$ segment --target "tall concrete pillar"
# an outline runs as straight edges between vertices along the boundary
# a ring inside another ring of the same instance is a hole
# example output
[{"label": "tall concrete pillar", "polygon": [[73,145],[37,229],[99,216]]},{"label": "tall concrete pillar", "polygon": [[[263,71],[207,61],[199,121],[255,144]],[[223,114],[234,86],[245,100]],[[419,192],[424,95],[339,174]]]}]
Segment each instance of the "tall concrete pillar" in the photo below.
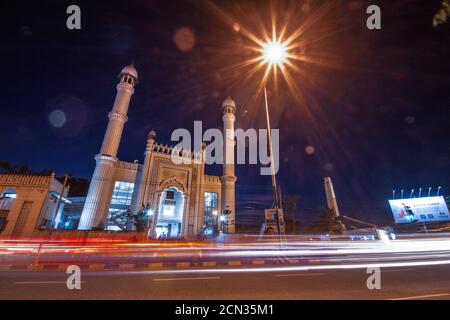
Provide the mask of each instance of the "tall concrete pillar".
[{"label": "tall concrete pillar", "polygon": [[324,186],[326,194],[327,204],[328,208],[332,210],[337,218],[338,217],[340,215],[334,190],[333,184],[330,177],[325,177],[324,180]]},{"label": "tall concrete pillar", "polygon": [[149,171],[151,159],[151,155],[154,145],[156,141],[156,134],[154,130],[151,130],[148,136],[147,144],[146,148],[144,161],[141,172],[139,172],[135,186],[132,201],[130,208],[131,212],[134,214],[138,213],[142,208],[144,206],[148,204],[142,202],[144,201],[145,189],[149,184],[147,180],[149,179]]},{"label": "tall concrete pillar", "polygon": [[[341,215],[340,214],[334,189],[332,181],[330,177],[325,177],[324,180],[324,186],[326,194],[327,201],[327,205],[329,209],[333,210],[335,217],[339,217]],[[340,223],[342,231],[343,230],[345,230],[345,225],[342,223]]]},{"label": "tall concrete pillar", "polygon": [[223,175],[221,176],[222,188],[222,212],[229,209],[231,213],[228,217],[228,227],[224,230],[229,233],[234,233],[235,231],[235,187],[235,183],[237,179],[235,175],[234,160],[234,153],[235,143],[234,138],[235,136],[234,131],[234,127],[236,106],[234,101],[229,97],[223,101],[222,108],[223,116],[222,118],[224,125],[223,129],[224,133],[224,156]]},{"label": "tall concrete pillar", "polygon": [[109,120],[108,125],[99,154],[95,156],[96,165],[78,228],[80,230],[88,230],[94,228],[102,229],[106,226],[109,206],[114,185],[114,171],[117,161],[118,163],[117,154],[124,125],[128,119],[127,114],[131,97],[134,92],[134,87],[138,81],[138,73],[132,64],[123,68],[119,76],[120,81],[116,87],[117,92],[114,104],[112,110],[108,116]]},{"label": "tall concrete pillar", "polygon": [[196,211],[195,209],[196,215],[194,221],[194,235],[198,235],[201,231],[203,226],[204,208],[204,192],[205,194],[204,185],[205,166],[206,156],[206,143],[202,143],[201,148],[199,170],[198,169],[196,200]]}]

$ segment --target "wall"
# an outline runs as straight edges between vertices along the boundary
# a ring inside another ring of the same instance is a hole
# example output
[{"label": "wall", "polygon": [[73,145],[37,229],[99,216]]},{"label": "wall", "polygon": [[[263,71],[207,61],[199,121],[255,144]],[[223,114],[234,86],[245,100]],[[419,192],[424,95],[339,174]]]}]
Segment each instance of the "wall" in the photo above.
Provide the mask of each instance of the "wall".
[{"label": "wall", "polygon": [[[49,192],[61,192],[62,184],[55,180],[53,175],[43,176],[45,175],[31,175],[9,174],[0,174],[0,193],[7,189],[13,189],[16,193],[16,198],[11,206],[7,216],[7,223],[5,228],[0,234],[1,237],[27,237],[31,236],[37,227],[42,216],[43,209]],[[23,210],[28,206],[28,210]],[[66,189],[65,195],[68,193]]]},{"label": "wall", "polygon": [[118,240],[118,239],[141,240],[147,239],[147,231],[137,232],[139,231],[128,232],[99,231],[68,230],[46,230],[42,231],[38,230],[35,230],[31,237],[42,239],[105,239]]}]

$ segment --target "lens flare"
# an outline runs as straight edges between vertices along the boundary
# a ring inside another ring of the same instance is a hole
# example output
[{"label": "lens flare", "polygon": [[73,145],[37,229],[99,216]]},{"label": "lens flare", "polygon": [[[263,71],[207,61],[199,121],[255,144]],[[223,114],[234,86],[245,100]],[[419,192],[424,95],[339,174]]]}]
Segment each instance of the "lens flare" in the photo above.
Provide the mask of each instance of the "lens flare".
[{"label": "lens flare", "polygon": [[[209,9],[221,20],[227,24],[236,36],[236,40],[230,47],[234,51],[221,50],[217,51],[228,60],[219,70],[220,79],[227,82],[235,90],[245,87],[251,94],[247,109],[255,109],[262,92],[267,85],[271,91],[277,92],[281,88],[287,87],[289,94],[298,104],[307,118],[315,118],[308,108],[311,103],[306,101],[305,88],[304,83],[309,86],[316,84],[320,74],[311,73],[311,65],[335,68],[339,66],[330,58],[330,54],[314,51],[318,42],[322,45],[331,34],[329,30],[336,32],[330,27],[334,24],[325,18],[336,9],[336,2],[329,2],[314,6],[302,6],[297,2],[290,4],[284,4],[275,1],[255,6],[249,4],[248,9],[255,12],[251,19],[247,19],[238,8],[232,10],[225,10],[212,1],[205,1]],[[324,32],[319,34],[317,30]],[[227,53],[225,56],[222,51]]]},{"label": "lens flare", "polygon": [[266,43],[264,47],[263,48],[263,53],[264,61],[267,63],[271,64],[275,64],[281,67],[284,63],[286,60],[287,53],[286,46],[285,44],[280,42],[281,41],[271,41],[267,43]]}]

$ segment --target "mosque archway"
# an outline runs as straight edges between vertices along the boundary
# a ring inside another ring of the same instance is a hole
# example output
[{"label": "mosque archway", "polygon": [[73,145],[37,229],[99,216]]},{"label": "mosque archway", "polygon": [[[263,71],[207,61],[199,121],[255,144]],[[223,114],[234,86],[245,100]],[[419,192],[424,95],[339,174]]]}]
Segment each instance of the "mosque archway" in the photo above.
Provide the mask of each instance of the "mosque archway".
[{"label": "mosque archway", "polygon": [[159,202],[159,207],[155,232],[157,239],[172,238],[179,238],[183,236],[183,229],[182,231],[184,213],[185,197],[184,193],[178,188],[173,186],[163,189]]}]

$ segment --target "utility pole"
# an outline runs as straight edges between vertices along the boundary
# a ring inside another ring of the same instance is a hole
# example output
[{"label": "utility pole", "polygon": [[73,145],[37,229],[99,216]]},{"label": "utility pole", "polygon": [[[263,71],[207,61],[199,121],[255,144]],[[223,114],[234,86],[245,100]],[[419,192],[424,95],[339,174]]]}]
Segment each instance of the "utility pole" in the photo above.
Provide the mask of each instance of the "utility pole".
[{"label": "utility pole", "polygon": [[279,208],[279,202],[278,191],[277,187],[275,170],[274,166],[274,162],[272,145],[272,141],[270,121],[268,108],[268,104],[267,91],[265,86],[264,88],[265,106],[268,135],[269,147],[270,156],[271,164],[271,168],[272,182],[273,192],[275,203],[275,219],[277,224],[277,228],[278,234],[279,236],[281,233],[279,216],[278,212]]}]

